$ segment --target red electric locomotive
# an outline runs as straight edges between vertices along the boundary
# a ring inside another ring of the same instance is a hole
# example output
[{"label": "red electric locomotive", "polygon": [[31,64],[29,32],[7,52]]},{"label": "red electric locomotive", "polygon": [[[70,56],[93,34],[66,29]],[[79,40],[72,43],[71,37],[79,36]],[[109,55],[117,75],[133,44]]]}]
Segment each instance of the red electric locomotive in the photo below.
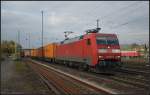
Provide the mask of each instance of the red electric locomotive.
[{"label": "red electric locomotive", "polygon": [[56,62],[60,61],[68,65],[74,65],[82,68],[86,70],[90,68],[95,68],[99,70],[100,70],[102,66],[102,68],[112,67],[116,67],[120,66],[121,62],[121,57],[120,48],[117,36],[114,34],[110,34],[98,33],[98,29],[94,29],[86,31],[86,34],[81,36],[70,39],[65,40],[58,44],[57,45],[55,53],[55,60]]}]

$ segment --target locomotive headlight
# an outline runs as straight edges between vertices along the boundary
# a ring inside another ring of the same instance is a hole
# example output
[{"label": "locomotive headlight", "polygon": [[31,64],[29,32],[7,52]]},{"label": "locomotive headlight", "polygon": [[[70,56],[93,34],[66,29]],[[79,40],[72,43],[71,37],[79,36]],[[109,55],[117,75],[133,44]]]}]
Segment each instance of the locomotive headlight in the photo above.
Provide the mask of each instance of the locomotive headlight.
[{"label": "locomotive headlight", "polygon": [[121,52],[120,49],[112,49],[112,53],[120,53]]},{"label": "locomotive headlight", "polygon": [[102,58],[104,56],[99,56],[99,58]]},{"label": "locomotive headlight", "polygon": [[117,56],[117,58],[120,58],[122,56]]},{"label": "locomotive headlight", "polygon": [[99,49],[98,52],[101,53],[106,53],[107,51],[107,49]]}]

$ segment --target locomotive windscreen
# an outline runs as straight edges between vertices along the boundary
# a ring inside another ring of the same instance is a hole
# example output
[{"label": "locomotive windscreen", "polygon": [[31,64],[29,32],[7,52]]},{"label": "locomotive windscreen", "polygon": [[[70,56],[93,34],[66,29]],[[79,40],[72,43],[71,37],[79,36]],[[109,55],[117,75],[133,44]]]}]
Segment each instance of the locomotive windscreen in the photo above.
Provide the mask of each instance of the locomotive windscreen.
[{"label": "locomotive windscreen", "polygon": [[119,45],[118,39],[116,37],[108,36],[97,36],[96,39],[97,44],[111,45]]}]

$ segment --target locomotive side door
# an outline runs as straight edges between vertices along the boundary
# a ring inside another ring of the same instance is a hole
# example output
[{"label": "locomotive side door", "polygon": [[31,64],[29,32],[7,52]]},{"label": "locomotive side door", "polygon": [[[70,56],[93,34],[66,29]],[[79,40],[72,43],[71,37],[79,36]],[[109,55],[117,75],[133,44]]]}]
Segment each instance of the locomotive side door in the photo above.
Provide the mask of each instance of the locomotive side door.
[{"label": "locomotive side door", "polygon": [[85,60],[86,64],[91,65],[92,61],[92,43],[91,38],[87,37],[89,38],[84,39],[84,43],[83,50],[84,54],[83,52],[84,58],[84,62]]},{"label": "locomotive side door", "polygon": [[86,59],[84,59],[87,64],[91,66],[95,66],[96,65],[98,61],[97,54],[97,46],[95,38],[95,34],[92,34],[85,36],[84,41],[84,47],[83,45],[84,51],[84,58]]}]

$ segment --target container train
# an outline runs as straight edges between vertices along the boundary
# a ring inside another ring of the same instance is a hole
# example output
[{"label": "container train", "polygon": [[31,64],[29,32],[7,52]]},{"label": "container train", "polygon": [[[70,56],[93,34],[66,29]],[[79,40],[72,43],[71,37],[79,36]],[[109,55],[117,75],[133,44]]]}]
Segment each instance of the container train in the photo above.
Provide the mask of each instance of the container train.
[{"label": "container train", "polygon": [[92,30],[88,30],[87,33],[81,36],[69,39],[67,39],[58,43],[51,43],[47,45],[44,46],[43,49],[41,47],[36,49],[31,49],[29,54],[29,50],[24,52],[25,56],[31,57],[34,58],[43,58],[44,56],[44,60],[48,60],[52,62],[53,63],[59,63],[64,64],[68,66],[76,66],[85,70],[87,70],[91,68],[93,69],[100,70],[106,68],[113,68],[120,67],[121,65],[121,55],[119,42],[117,37],[116,34],[112,34],[98,33],[99,32],[95,29]]}]

